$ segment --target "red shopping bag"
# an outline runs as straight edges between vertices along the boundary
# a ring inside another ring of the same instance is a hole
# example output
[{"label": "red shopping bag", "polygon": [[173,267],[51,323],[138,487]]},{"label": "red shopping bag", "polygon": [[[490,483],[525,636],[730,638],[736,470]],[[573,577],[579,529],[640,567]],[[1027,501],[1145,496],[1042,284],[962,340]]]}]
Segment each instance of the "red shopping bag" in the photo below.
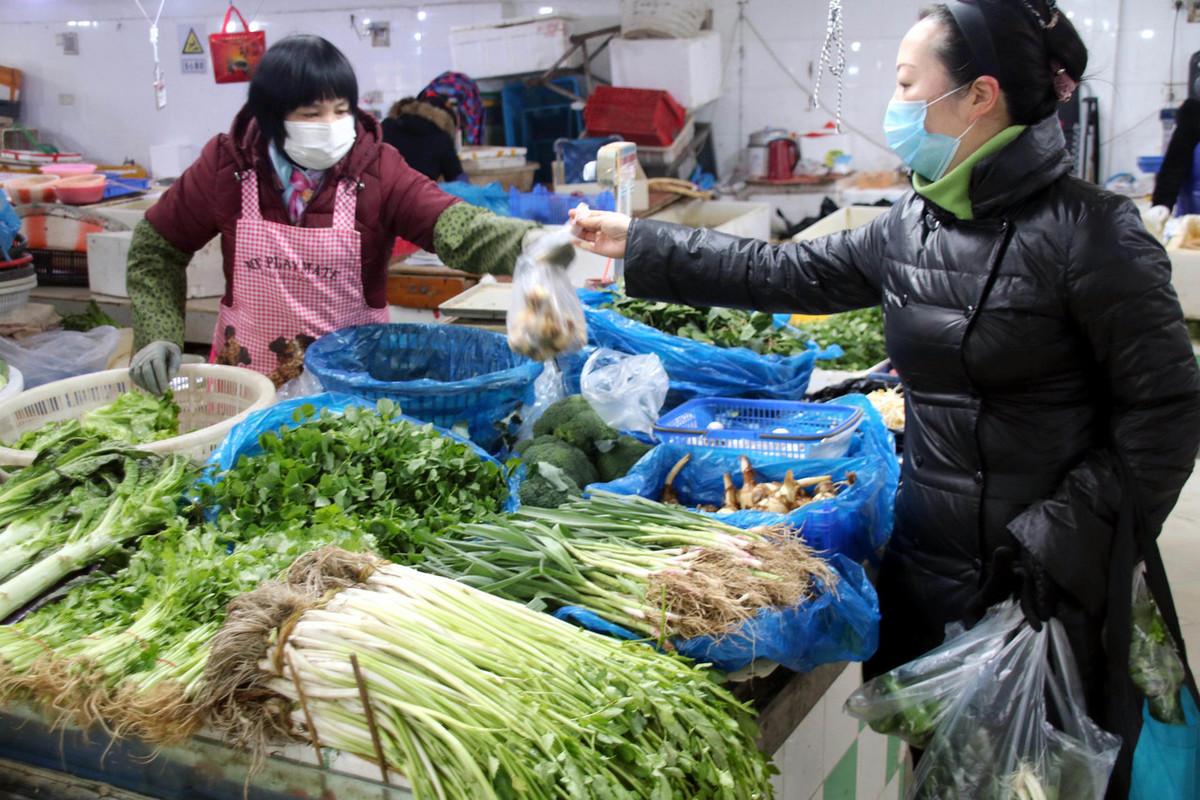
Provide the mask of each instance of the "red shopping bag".
[{"label": "red shopping bag", "polygon": [[[227,83],[248,82],[255,68],[262,58],[266,49],[266,41],[265,32],[250,30],[244,18],[232,3],[226,12],[220,32],[209,35],[210,48],[213,63],[215,82],[219,84]],[[233,14],[236,14],[242,28],[240,32],[229,32],[229,28]]]}]

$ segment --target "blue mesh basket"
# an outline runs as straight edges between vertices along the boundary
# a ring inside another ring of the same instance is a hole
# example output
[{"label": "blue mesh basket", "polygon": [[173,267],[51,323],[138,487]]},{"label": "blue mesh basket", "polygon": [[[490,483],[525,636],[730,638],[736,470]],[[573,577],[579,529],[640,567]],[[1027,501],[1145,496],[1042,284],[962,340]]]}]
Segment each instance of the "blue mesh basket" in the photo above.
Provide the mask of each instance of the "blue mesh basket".
[{"label": "blue mesh basket", "polygon": [[522,404],[533,401],[533,386],[542,366],[512,352],[504,335],[470,328],[438,324],[395,324],[354,327],[330,334],[309,346],[304,364],[328,391],[344,392],[372,400],[386,398],[398,402],[404,414],[449,429],[466,425],[473,441],[488,449],[496,449],[509,426],[508,419]]},{"label": "blue mesh basket", "polygon": [[689,401],[660,418],[654,428],[656,436],[663,442],[695,447],[726,448],[804,458],[841,458],[850,447],[851,438],[863,419],[863,410],[854,406],[788,401],[709,397]]}]

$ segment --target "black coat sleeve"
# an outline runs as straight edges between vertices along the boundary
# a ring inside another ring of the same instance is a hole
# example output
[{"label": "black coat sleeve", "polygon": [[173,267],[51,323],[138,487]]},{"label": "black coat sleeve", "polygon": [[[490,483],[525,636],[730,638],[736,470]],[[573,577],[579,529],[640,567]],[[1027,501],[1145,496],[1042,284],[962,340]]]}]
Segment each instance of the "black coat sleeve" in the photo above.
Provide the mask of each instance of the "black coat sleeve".
[{"label": "black coat sleeve", "polygon": [[1152,200],[1152,204],[1173,208],[1185,183],[1191,180],[1194,160],[1194,150],[1200,142],[1200,101],[1188,99],[1184,102],[1177,113],[1177,122],[1159,171],[1156,176]]},{"label": "black coat sleeve", "polygon": [[[1109,443],[1096,449],[1067,474],[1052,496],[1030,507],[1009,524],[1009,530],[1046,568],[1054,580],[1094,613],[1102,610],[1107,589],[1105,576],[1114,527],[1124,490],[1134,490],[1151,528],[1150,535],[1156,537],[1192,471],[1200,442],[1200,375],[1177,297],[1170,283],[1170,262],[1164,250],[1145,229],[1131,202],[1110,196],[1098,199],[1073,241],[1066,281],[1068,312],[1090,345],[1095,363],[1097,400],[1110,406]],[[1136,487],[1122,487],[1115,459],[1120,458],[1130,467]]]},{"label": "black coat sleeve", "polygon": [[702,307],[730,307],[778,313],[788,312],[823,314],[879,305],[882,296],[883,234],[890,212],[861,227],[811,241],[773,245],[767,242],[647,220],[635,220],[631,225],[627,242],[625,272],[626,290],[630,295]]}]

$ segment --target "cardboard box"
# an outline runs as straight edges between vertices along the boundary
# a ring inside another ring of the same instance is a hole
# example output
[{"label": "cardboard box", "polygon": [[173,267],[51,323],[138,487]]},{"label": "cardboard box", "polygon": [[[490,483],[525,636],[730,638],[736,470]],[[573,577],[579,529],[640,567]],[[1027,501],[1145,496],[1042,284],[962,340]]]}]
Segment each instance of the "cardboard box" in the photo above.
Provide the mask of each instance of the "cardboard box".
[{"label": "cardboard box", "polygon": [[[544,72],[555,66],[571,47],[569,19],[559,16],[539,16],[511,20],[495,24],[452,28],[450,34],[450,46],[453,69],[476,79],[531,73]],[[578,66],[582,56],[578,53],[560,67]]]},{"label": "cardboard box", "polygon": [[714,31],[707,31],[695,37],[684,39],[614,39],[610,44],[613,85],[620,87],[658,89],[668,91],[685,109],[694,110],[720,97],[722,82],[722,60],[720,35]]},{"label": "cardboard box", "polygon": [[1167,249],[1172,266],[1172,282],[1178,295],[1185,317],[1192,320],[1200,320],[1200,250]]}]

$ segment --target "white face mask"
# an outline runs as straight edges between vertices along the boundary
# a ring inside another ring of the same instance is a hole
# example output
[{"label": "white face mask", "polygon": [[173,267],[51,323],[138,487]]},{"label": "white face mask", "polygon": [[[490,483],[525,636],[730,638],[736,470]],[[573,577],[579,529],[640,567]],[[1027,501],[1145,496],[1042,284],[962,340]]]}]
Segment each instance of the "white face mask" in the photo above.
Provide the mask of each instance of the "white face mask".
[{"label": "white face mask", "polygon": [[333,122],[308,122],[284,121],[285,131],[284,151],[296,164],[309,169],[325,170],[337,163],[351,150],[356,138],[356,121],[353,114],[348,114]]}]

